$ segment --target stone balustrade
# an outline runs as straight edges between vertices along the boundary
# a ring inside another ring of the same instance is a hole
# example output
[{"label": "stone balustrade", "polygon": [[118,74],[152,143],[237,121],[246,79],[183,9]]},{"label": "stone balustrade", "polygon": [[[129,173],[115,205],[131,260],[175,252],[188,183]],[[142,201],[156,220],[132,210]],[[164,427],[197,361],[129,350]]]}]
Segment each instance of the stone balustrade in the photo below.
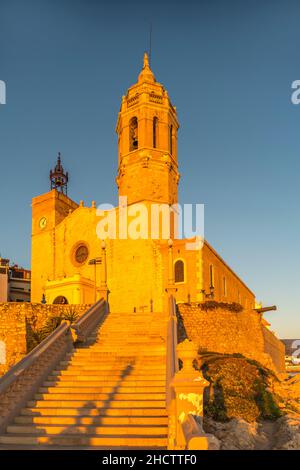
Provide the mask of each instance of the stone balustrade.
[{"label": "stone balustrade", "polygon": [[[193,362],[197,355],[197,347],[192,341],[186,340],[177,345],[177,328],[176,307],[174,298],[170,295],[169,304],[169,316],[167,339],[167,352],[166,397],[169,422],[168,449],[193,449],[206,450],[209,446],[209,442],[200,424],[194,417],[203,417],[203,392],[208,383],[199,372],[194,369]],[[179,371],[179,358],[182,362],[183,367]]]},{"label": "stone balustrade", "polygon": [[59,327],[26,356],[8,371],[0,380],[0,433],[4,432],[7,425],[19,412],[20,410],[33,395],[59,361],[62,360],[66,353],[72,350],[73,344],[69,322],[63,322]]},{"label": "stone balustrade", "polygon": [[104,317],[107,310],[107,303],[102,299],[95,304],[75,323],[71,326],[70,322],[63,321],[59,327],[35,348],[8,371],[0,380],[0,433],[4,432],[8,423],[12,420],[32,397],[58,363],[65,357],[66,353],[73,350],[73,341],[79,339],[84,341],[95,327]]}]

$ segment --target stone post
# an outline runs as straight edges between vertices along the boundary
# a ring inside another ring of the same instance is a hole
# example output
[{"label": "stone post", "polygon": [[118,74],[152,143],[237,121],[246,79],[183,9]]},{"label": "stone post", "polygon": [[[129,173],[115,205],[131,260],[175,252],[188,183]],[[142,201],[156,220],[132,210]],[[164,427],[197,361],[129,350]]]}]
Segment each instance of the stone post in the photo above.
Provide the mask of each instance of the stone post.
[{"label": "stone post", "polygon": [[100,298],[105,298],[103,299],[107,302],[108,301],[108,297],[107,278],[107,273],[106,252],[106,244],[104,240],[103,240],[101,244],[102,255],[101,256],[102,260],[101,264],[101,268],[100,287],[99,292]]},{"label": "stone post", "polygon": [[[195,370],[193,366],[193,361],[197,355],[197,346],[192,342],[187,339],[181,343],[177,347],[178,358],[182,360],[183,366],[181,370],[175,374],[171,384],[175,392],[175,405],[174,409],[176,422],[176,436],[175,441],[177,449],[185,449],[189,447],[184,430],[185,423],[187,423],[189,415],[199,417],[203,417],[203,392],[205,387],[209,385],[200,372]],[[199,423],[197,435],[190,436],[193,440],[193,448],[198,448],[204,450],[208,448],[208,441]],[[203,435],[200,434],[202,430]]]}]

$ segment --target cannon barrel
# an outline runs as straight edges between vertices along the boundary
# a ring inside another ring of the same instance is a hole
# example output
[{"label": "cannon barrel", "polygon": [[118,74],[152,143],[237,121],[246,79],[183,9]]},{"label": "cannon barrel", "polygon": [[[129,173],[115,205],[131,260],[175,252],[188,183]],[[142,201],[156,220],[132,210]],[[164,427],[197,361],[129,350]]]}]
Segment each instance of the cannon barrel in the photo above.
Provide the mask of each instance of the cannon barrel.
[{"label": "cannon barrel", "polygon": [[274,306],[259,308],[255,310],[259,313],[262,313],[270,311],[275,311],[277,310],[277,306],[275,304]]}]

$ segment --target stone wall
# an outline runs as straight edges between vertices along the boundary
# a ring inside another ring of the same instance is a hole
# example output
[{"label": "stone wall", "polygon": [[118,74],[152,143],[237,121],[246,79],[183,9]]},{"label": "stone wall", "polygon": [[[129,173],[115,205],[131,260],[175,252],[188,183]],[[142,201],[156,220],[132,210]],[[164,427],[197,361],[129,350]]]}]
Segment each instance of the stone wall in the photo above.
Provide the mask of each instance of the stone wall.
[{"label": "stone wall", "polygon": [[264,351],[271,356],[274,363],[277,369],[281,371],[285,371],[285,347],[284,343],[277,338],[273,332],[268,329],[262,324],[262,328],[264,340]]},{"label": "stone wall", "polygon": [[[19,308],[12,308],[12,306],[16,304],[4,303],[0,303],[0,339],[4,344],[3,352],[0,359],[0,375],[4,374],[8,369],[26,355],[27,350],[26,331],[26,323],[23,309]],[[24,304],[18,304],[19,307]]]},{"label": "stone wall", "polygon": [[5,354],[2,353],[0,359],[0,376],[2,375],[27,354],[30,341],[30,335],[44,327],[49,317],[58,316],[71,310],[76,312],[80,316],[88,309],[89,305],[60,305],[21,303],[0,303],[0,340],[5,344]]},{"label": "stone wall", "polygon": [[[182,319],[181,324],[180,336],[182,337],[185,331],[188,338],[194,341],[199,347],[206,351],[232,354],[239,353],[247,357],[258,361],[270,368],[282,371],[282,359],[284,361],[284,354],[280,346],[281,342],[273,335],[272,340],[272,347],[266,345],[266,337],[261,320],[260,314],[253,310],[244,310],[238,313],[220,309],[203,311],[198,303],[178,304],[179,313]],[[267,344],[271,344],[270,338]]]}]

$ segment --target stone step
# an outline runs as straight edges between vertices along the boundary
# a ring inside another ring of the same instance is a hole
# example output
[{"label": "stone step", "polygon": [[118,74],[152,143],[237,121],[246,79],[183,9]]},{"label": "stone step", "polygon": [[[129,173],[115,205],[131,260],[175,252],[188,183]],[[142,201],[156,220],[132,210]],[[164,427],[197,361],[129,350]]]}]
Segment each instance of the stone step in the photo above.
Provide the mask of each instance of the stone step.
[{"label": "stone step", "polygon": [[94,394],[106,394],[115,396],[116,390],[118,394],[150,394],[151,396],[155,393],[165,394],[165,387],[163,386],[157,387],[149,385],[147,386],[133,386],[121,385],[115,384],[111,386],[108,386],[102,383],[103,384],[90,386],[83,384],[82,386],[74,385],[68,387],[64,384],[59,384],[55,386],[45,387],[39,387],[38,392],[40,394],[82,394],[80,393],[87,394],[91,393]]},{"label": "stone step", "polygon": [[[105,358],[109,358],[113,361],[120,361],[125,360],[125,354],[131,353],[137,360],[141,360],[141,347],[135,350],[127,348],[127,349],[123,351],[119,348],[114,348],[109,347],[101,349],[103,350],[99,351],[90,351],[87,353],[80,352],[72,357],[66,357],[65,360],[72,360],[70,361],[79,360],[86,360],[93,359],[93,361],[97,361],[102,360]],[[165,352],[165,347],[161,350],[154,350],[149,351],[149,354],[143,354],[143,358],[145,361],[156,360],[165,360],[166,357]]]},{"label": "stone step", "polygon": [[[101,329],[96,335],[91,335],[88,337],[93,339],[100,338],[105,338],[108,340],[118,341],[118,339],[120,343],[120,338],[125,341],[134,339],[138,341],[142,339],[157,339],[161,337],[166,338],[165,329],[166,325],[163,327],[154,329],[153,327],[149,328],[145,326],[138,328],[129,325],[128,327],[123,326],[119,326],[115,328],[109,328],[111,329],[105,328]],[[125,331],[127,333],[128,337],[117,336],[121,334]]]},{"label": "stone step", "polygon": [[68,361],[63,361],[60,365],[63,367],[68,367],[68,370],[116,370],[124,372],[127,367],[133,368],[146,371],[147,370],[151,370],[153,371],[158,369],[165,370],[166,366],[163,362],[159,364],[156,364],[152,362],[139,365],[133,364],[135,365],[127,364],[120,364],[117,360],[115,363],[101,362],[98,363],[81,360],[83,361],[75,361],[70,364]]},{"label": "stone step", "polygon": [[98,331],[98,334],[104,331],[118,331],[124,329],[125,331],[132,332],[139,331],[142,335],[146,335],[150,331],[156,330],[155,331],[162,329],[160,327],[156,327],[154,323],[150,321],[151,322],[143,321],[130,321],[130,318],[127,322],[123,321],[117,320],[113,322],[104,323]]},{"label": "stone step", "polygon": [[116,319],[111,318],[100,326],[99,331],[110,329],[119,329],[122,325],[125,329],[129,330],[130,326],[134,327],[141,330],[143,332],[150,329],[152,327],[150,326],[155,326],[155,322],[151,321],[154,319],[131,319],[127,317],[127,318],[123,317],[125,318],[114,318]]},{"label": "stone step", "polygon": [[[88,353],[84,354],[81,352],[77,354],[72,357],[66,357],[65,361],[66,360],[70,360],[76,362],[84,360],[84,361],[91,360],[94,362],[101,361],[107,358],[110,358],[112,362],[115,361],[124,361],[124,356],[121,349],[116,347],[114,350],[112,347],[102,348],[102,350],[97,352],[89,351]],[[152,350],[147,354],[143,354],[144,360],[149,362],[155,360],[166,360],[165,351],[165,347],[161,350]],[[126,354],[130,353],[135,356],[140,360],[139,356],[142,348],[134,349],[136,350],[127,348],[124,352]]]},{"label": "stone step", "polygon": [[134,373],[135,371],[124,377],[124,374],[121,373],[117,374],[103,373],[94,373],[92,370],[91,373],[84,373],[84,375],[74,373],[62,374],[59,373],[50,375],[47,379],[48,382],[77,381],[95,381],[99,382],[104,380],[106,382],[115,382],[121,379],[129,383],[140,383],[161,382],[161,383],[165,381],[165,375],[162,371],[151,375]]},{"label": "stone step", "polygon": [[102,330],[92,339],[97,341],[101,340],[108,341],[113,341],[117,342],[118,341],[120,345],[124,342],[131,341],[135,341],[139,342],[143,339],[146,341],[151,340],[149,339],[156,341],[160,339],[165,338],[165,334],[159,330],[153,331],[148,330],[144,327],[137,329],[133,327],[124,328],[123,326],[119,328]]},{"label": "stone step", "polygon": [[98,435],[127,436],[131,435],[136,436],[140,435],[163,436],[167,435],[167,427],[163,425],[151,426],[136,425],[112,426],[72,426],[69,428],[63,425],[22,425],[13,425],[15,424],[7,426],[7,434],[17,434],[46,435],[57,435],[68,432],[73,435],[80,434]]},{"label": "stone step", "polygon": [[75,408],[24,408],[20,411],[22,416],[56,416],[60,417],[64,416],[73,417],[73,416],[80,417],[120,417],[124,416],[127,417],[131,416],[138,417],[145,417],[149,416],[154,417],[154,416],[167,417],[167,412],[165,407],[161,408],[155,408],[151,407],[139,408],[92,408],[87,407],[79,409]]},{"label": "stone step", "polygon": [[142,340],[146,341],[161,342],[167,338],[163,333],[159,331],[155,332],[142,332],[135,330],[131,328],[127,331],[124,331],[124,328],[120,328],[120,330],[116,331],[101,331],[96,337],[92,338],[88,338],[96,341],[94,344],[101,341],[105,342],[109,342],[111,341],[115,343],[120,345],[132,342],[136,342],[138,344],[142,342]]},{"label": "stone step", "polygon": [[76,356],[69,358],[64,359],[60,362],[63,364],[67,364],[79,362],[86,362],[88,366],[90,359],[94,359],[91,363],[96,364],[103,365],[103,360],[107,364],[119,364],[120,366],[135,365],[143,365],[161,364],[165,365],[166,357],[162,354],[143,356],[139,355],[127,357],[122,355],[113,354],[110,352],[103,352],[100,354],[90,354],[86,356]]},{"label": "stone step", "polygon": [[67,366],[71,366],[79,364],[79,366],[92,367],[98,367],[102,366],[106,368],[111,367],[115,367],[117,366],[123,369],[129,367],[137,369],[143,366],[147,368],[151,367],[151,368],[155,367],[160,368],[166,367],[166,358],[160,355],[158,356],[151,356],[143,358],[136,356],[135,359],[112,355],[111,353],[103,353],[103,355],[96,359],[92,360],[92,358],[73,358],[66,360],[62,360],[57,366],[57,370]]},{"label": "stone step", "polygon": [[59,399],[39,400],[32,400],[27,402],[27,407],[32,408],[75,408],[79,409],[96,408],[163,408],[167,405],[165,399],[154,399],[142,400],[134,399],[132,400],[128,399],[116,400],[110,401],[97,398],[97,400],[87,400],[82,398],[78,399],[73,397],[66,400],[61,397]]},{"label": "stone step", "polygon": [[119,325],[106,326],[101,328],[97,333],[93,335],[89,335],[89,337],[99,337],[102,335],[109,335],[113,339],[118,339],[117,335],[124,331],[128,334],[128,338],[136,337],[138,333],[142,339],[144,337],[149,337],[166,336],[166,323],[160,326],[156,326],[152,324],[148,325],[139,324],[141,325],[133,324],[117,324]]},{"label": "stone step", "polygon": [[150,330],[145,327],[140,328],[142,329],[137,329],[130,327],[126,328],[122,327],[112,330],[103,330],[99,331],[97,335],[92,338],[90,336],[88,337],[92,339],[97,342],[95,344],[100,341],[107,342],[113,341],[112,342],[121,344],[128,342],[134,342],[139,343],[143,340],[146,341],[161,342],[166,340],[166,336],[165,331],[166,327],[165,325],[163,329],[155,330],[152,329]]},{"label": "stone step", "polygon": [[[65,360],[69,360],[73,361],[93,359],[93,361],[101,360],[105,358],[114,361],[126,361],[126,356],[130,353],[136,357],[140,362],[142,356],[144,361],[165,360],[165,347],[158,349],[152,349],[147,355],[143,350],[143,355],[139,354],[141,350],[141,347],[135,350],[128,348],[123,351],[119,348],[114,349],[109,347],[96,351],[89,351],[85,352],[84,350],[79,351],[75,354],[71,356],[66,356]],[[124,352],[124,354],[121,353]]]},{"label": "stone step", "polygon": [[62,392],[60,393],[56,388],[54,393],[36,393],[34,397],[37,400],[51,401],[60,400],[68,401],[85,400],[91,401],[95,400],[102,401],[126,401],[135,400],[139,401],[154,400],[165,400],[165,393],[100,393],[90,392],[80,393],[72,392],[71,389],[68,393]]},{"label": "stone step", "polygon": [[[52,375],[47,379],[50,381],[58,378],[61,380],[84,380],[82,381],[91,380],[95,380],[99,381],[103,378],[109,380],[118,380],[124,377],[123,371],[97,370],[86,370],[82,371],[70,370],[64,370],[60,371],[56,370],[52,372]],[[132,370],[130,374],[126,376],[126,380],[140,381],[145,380],[145,381],[160,380],[165,380],[165,370],[155,370],[150,373],[145,372],[136,370]]]},{"label": "stone step", "polygon": [[146,343],[151,345],[151,350],[163,346],[165,349],[165,341],[161,339],[155,340],[144,339],[143,341],[129,341],[125,340],[120,346],[120,341],[112,342],[114,341],[105,340],[101,339],[95,343],[90,346],[90,348],[85,348],[83,347],[78,349],[77,351],[95,351],[99,350],[103,347],[115,347],[125,351],[129,348],[139,348],[143,347]]},{"label": "stone step", "polygon": [[167,444],[167,436],[162,437],[156,436],[155,437],[149,436],[128,437],[124,436],[121,437],[117,436],[105,436],[99,437],[92,435],[76,436],[64,434],[60,436],[44,436],[6,435],[0,436],[0,444],[7,445],[22,445],[26,446],[45,445],[75,447],[81,446],[100,447],[107,447],[110,449],[121,447],[136,448],[136,447],[147,448],[166,448]]},{"label": "stone step", "polygon": [[46,381],[40,386],[45,387],[64,386],[68,387],[77,386],[81,387],[90,386],[114,386],[118,385],[134,387],[142,386],[144,387],[148,386],[165,387],[166,378],[164,374],[157,375],[150,379],[146,376],[123,376],[120,374],[119,376],[103,375],[87,375],[83,376],[77,375],[65,375],[51,376],[46,379]]},{"label": "stone step", "polygon": [[90,380],[87,376],[84,381],[82,378],[78,379],[70,380],[68,376],[62,378],[55,381],[45,381],[42,386],[43,388],[64,387],[70,388],[75,387],[79,388],[82,390],[86,390],[86,387],[95,387],[97,388],[102,387],[113,388],[122,384],[122,387],[128,387],[133,388],[137,390],[142,387],[148,390],[149,388],[153,391],[152,387],[165,389],[165,380],[161,380],[153,381],[148,380],[138,381],[127,378],[124,379],[110,380],[108,378],[104,378],[100,381],[99,378],[95,377],[96,380]]},{"label": "stone step", "polygon": [[154,353],[161,351],[163,356],[164,351],[166,350],[166,346],[164,342],[160,341],[161,342],[155,344],[151,344],[149,351],[145,350],[145,341],[140,344],[135,344],[131,343],[131,344],[126,343],[121,346],[118,344],[113,344],[109,342],[105,344],[106,343],[100,343],[96,345],[89,348],[81,348],[76,350],[76,352],[66,354],[66,357],[75,357],[79,355],[87,356],[93,353],[98,354],[102,354],[104,349],[110,348],[115,349],[119,352],[118,356],[122,355],[126,356],[130,355],[134,351],[142,351],[141,355],[146,356],[152,355]]},{"label": "stone step", "polygon": [[168,422],[168,418],[165,416],[97,416],[81,416],[83,417],[75,416],[19,416],[15,418],[15,424],[28,424],[63,425],[65,426],[70,425],[92,425],[96,426],[101,425],[111,425],[115,426],[124,425],[156,425],[167,426]]},{"label": "stone step", "polygon": [[125,332],[131,337],[138,335],[141,337],[145,337],[151,335],[156,335],[161,332],[162,332],[163,328],[157,328],[155,329],[151,326],[144,324],[132,324],[122,324],[110,325],[104,326],[98,331],[97,336],[98,337],[104,334],[110,334],[110,336],[116,338],[118,334]]},{"label": "stone step", "polygon": [[[149,377],[154,376],[160,380],[166,376],[166,367],[154,368],[132,369],[111,367],[107,368],[101,367],[95,367],[89,366],[89,368],[85,367],[76,366],[71,366],[66,369],[62,369],[58,371],[62,376],[66,377],[72,375],[80,375],[84,376],[93,375],[98,375],[101,381],[101,377],[117,377],[121,378],[130,377]],[[68,372],[67,374],[64,372]]]}]

